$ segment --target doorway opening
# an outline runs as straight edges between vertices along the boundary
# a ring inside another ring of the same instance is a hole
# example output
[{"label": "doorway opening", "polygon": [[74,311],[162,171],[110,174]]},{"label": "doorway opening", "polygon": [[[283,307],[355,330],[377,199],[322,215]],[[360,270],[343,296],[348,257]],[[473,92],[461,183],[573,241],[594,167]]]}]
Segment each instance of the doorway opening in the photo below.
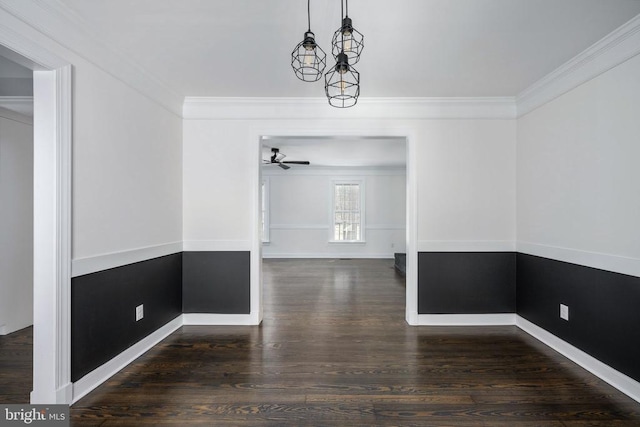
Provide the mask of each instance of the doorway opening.
[{"label": "doorway opening", "polygon": [[[415,202],[415,167],[411,162],[409,138],[405,136],[349,135],[325,136],[262,134],[259,138],[260,151],[258,216],[260,287],[261,305],[263,285],[270,277],[262,278],[262,260],[308,258],[341,263],[366,259],[386,259],[393,270],[396,255],[406,255],[415,244],[415,219],[411,209]],[[405,297],[405,318],[409,320],[415,298],[413,258],[409,256]]]},{"label": "doorway opening", "polygon": [[3,56],[0,56],[0,207],[0,286],[0,335],[7,335],[33,325],[33,71]]},{"label": "doorway opening", "polygon": [[9,363],[4,365],[0,374],[5,382],[0,401],[15,403],[27,403],[32,389],[33,307],[33,83],[33,71],[5,57],[0,54],[0,345]]},{"label": "doorway opening", "polygon": [[30,403],[71,403],[72,385],[70,381],[70,310],[71,236],[71,165],[72,67],[68,62],[17,33],[7,32],[0,35],[0,55],[33,72],[33,252],[33,306],[33,380]]}]

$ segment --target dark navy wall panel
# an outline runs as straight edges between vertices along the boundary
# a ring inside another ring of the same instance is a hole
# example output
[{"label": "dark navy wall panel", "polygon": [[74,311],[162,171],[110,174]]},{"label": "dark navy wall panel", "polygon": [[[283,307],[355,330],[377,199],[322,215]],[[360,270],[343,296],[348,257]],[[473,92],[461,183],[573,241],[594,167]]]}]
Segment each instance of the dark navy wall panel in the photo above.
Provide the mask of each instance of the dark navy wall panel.
[{"label": "dark navy wall panel", "polygon": [[[518,253],[517,258],[517,314],[634,379],[640,382],[640,278],[535,256]],[[559,307],[561,303],[569,306],[569,322],[559,318]]]},{"label": "dark navy wall panel", "polygon": [[[73,278],[71,285],[71,337],[72,381],[76,381],[172,320],[182,313],[182,296],[181,287],[182,265],[181,254],[179,253]],[[135,307],[144,303],[144,318],[136,323],[135,316]]]},{"label": "dark navy wall panel", "polygon": [[218,251],[216,252],[183,252],[183,313],[189,313],[246,314],[250,314],[250,251]]},{"label": "dark navy wall panel", "polygon": [[515,280],[516,256],[514,252],[420,252],[418,256],[418,314],[475,314],[498,313],[514,313],[516,307]]}]

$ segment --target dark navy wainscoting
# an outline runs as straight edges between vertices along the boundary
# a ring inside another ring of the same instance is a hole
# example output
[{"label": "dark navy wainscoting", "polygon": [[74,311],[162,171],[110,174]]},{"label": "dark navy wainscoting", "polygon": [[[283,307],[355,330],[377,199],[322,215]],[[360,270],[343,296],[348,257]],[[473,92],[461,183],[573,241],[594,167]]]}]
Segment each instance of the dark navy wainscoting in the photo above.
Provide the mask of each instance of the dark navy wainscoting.
[{"label": "dark navy wainscoting", "polygon": [[[166,324],[182,313],[182,255],[179,253],[72,278],[71,286],[71,381],[76,381]],[[144,303],[144,318],[136,323],[135,316],[135,307]]]},{"label": "dark navy wainscoting", "polygon": [[217,251],[215,252],[183,252],[183,313],[245,314],[250,314],[250,251]]},{"label": "dark navy wainscoting", "polygon": [[514,313],[516,306],[516,256],[514,252],[419,252],[418,257],[418,314],[467,314]]},{"label": "dark navy wainscoting", "polygon": [[[640,382],[640,278],[535,256],[517,253],[517,314],[612,367]],[[569,321],[562,320],[559,316],[559,303],[569,306]]]}]

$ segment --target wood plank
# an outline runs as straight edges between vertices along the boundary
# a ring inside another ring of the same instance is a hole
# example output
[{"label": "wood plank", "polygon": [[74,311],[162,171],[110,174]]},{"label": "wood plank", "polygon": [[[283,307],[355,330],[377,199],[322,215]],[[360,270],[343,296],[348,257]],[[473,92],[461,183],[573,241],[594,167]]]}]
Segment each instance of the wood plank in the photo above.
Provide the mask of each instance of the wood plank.
[{"label": "wood plank", "polygon": [[[151,426],[174,425],[269,426],[430,426],[553,427],[640,426],[640,405],[515,327],[409,327],[404,320],[404,279],[395,273],[392,260],[265,260],[264,323],[260,326],[184,326],[71,407],[73,426]],[[12,372],[1,373],[0,398],[8,399],[9,391],[27,401],[31,385],[29,333],[9,346],[0,338],[0,364]]]},{"label": "wood plank", "polygon": [[265,260],[264,323],[259,327],[183,327],[72,408],[73,425],[90,425],[98,420],[104,425],[164,425],[187,424],[255,426],[341,425],[528,426],[564,426],[570,423],[610,423],[614,425],[639,425],[638,404],[514,327],[409,327],[404,320],[404,279],[395,273],[391,260]]},{"label": "wood plank", "polygon": [[33,332],[33,327],[28,327],[4,336],[0,336],[0,403],[7,404],[23,404],[29,402],[30,395],[32,388],[32,364],[33,356],[32,352]]}]

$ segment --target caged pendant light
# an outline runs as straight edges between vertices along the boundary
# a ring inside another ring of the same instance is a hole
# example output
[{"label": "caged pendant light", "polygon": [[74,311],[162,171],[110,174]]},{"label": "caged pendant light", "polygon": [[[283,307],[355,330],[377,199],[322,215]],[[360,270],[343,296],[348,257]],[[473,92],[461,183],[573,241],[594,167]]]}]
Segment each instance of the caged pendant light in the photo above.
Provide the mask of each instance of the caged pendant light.
[{"label": "caged pendant light", "polygon": [[364,45],[363,41],[364,36],[354,28],[352,20],[348,15],[348,0],[345,0],[345,8],[342,20],[342,25],[334,34],[332,41],[332,54],[337,59],[338,55],[343,52],[346,54],[351,64],[355,64],[359,61]]},{"label": "caged pendant light", "polygon": [[307,82],[312,82],[317,81],[321,78],[326,66],[326,53],[319,47],[315,41],[315,36],[310,27],[310,0],[308,0],[308,30],[305,32],[303,41],[298,44],[292,53],[291,65],[297,77],[301,80]]},{"label": "caged pendant light", "polygon": [[[340,40],[339,45],[340,49],[339,53],[335,54],[336,64],[334,68],[325,74],[325,92],[330,105],[339,108],[347,108],[356,105],[360,92],[360,76],[358,71],[349,64],[349,55],[344,49],[348,46],[354,48],[355,44],[347,45],[346,43],[347,37],[353,35],[353,32],[342,31],[347,18],[345,14],[343,21],[343,25],[334,35],[334,39],[339,36]],[[335,53],[336,44],[334,43],[333,48]],[[361,52],[361,41],[358,45]],[[357,57],[359,60],[359,52]]]},{"label": "caged pendant light", "polygon": [[337,62],[334,68],[325,74],[325,92],[330,105],[339,108],[346,108],[354,106],[357,102],[360,92],[360,81],[359,72],[349,65],[348,56],[342,51],[337,58]]}]

